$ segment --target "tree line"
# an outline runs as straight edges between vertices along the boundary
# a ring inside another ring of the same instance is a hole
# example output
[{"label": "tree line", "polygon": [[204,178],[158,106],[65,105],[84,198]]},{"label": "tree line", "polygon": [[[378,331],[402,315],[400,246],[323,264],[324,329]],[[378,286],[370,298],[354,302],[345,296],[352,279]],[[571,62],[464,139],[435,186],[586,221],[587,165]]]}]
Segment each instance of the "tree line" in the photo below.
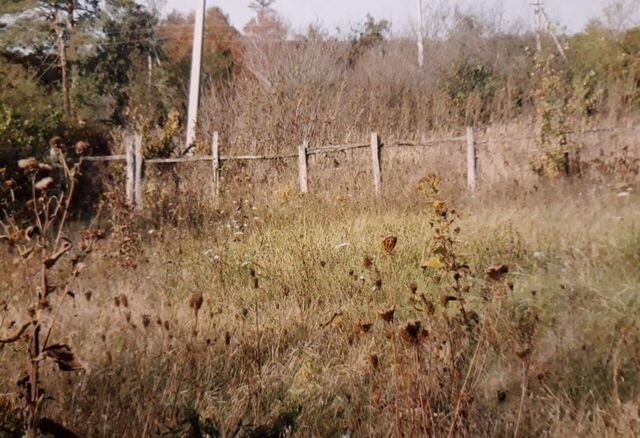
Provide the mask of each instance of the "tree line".
[{"label": "tree line", "polygon": [[[384,107],[393,114],[407,114],[407,107],[430,109],[420,120],[409,116],[395,122],[398,130],[414,131],[435,126],[486,123],[528,113],[540,98],[543,76],[553,75],[561,79],[557,91],[562,108],[571,109],[572,114],[591,117],[604,113],[628,113],[640,104],[640,28],[629,24],[616,28],[604,13],[579,33],[561,35],[570,63],[554,57],[554,45],[546,44],[544,53],[536,53],[533,32],[498,25],[478,13],[451,8],[445,20],[432,17],[430,25],[438,30],[427,34],[428,66],[421,72],[414,65],[414,43],[409,35],[392,35],[389,22],[369,17],[345,34],[330,33],[318,26],[311,26],[304,32],[295,34],[273,7],[273,0],[258,0],[252,4],[255,14],[240,33],[219,7],[207,10],[204,59],[205,122],[239,130],[250,125],[241,117],[252,117],[251,109],[263,100],[299,108],[305,97],[298,93],[310,83],[325,96],[343,99],[351,89],[380,87]],[[194,16],[175,13],[164,16],[153,4],[143,5],[131,0],[7,0],[0,7],[0,168],[21,156],[46,154],[50,140],[58,135],[70,144],[78,140],[89,141],[95,151],[108,152],[114,128],[128,126],[147,133],[149,153],[171,155],[184,120]],[[346,126],[358,126],[357,114],[374,112],[373,103],[353,97],[354,105],[368,106],[348,112]],[[310,131],[299,119],[265,124],[289,132]],[[207,107],[213,113],[217,104],[229,110],[207,118]],[[319,123],[318,111],[307,124]],[[275,134],[268,134],[275,141],[284,139]],[[385,73],[391,63],[395,74]],[[305,60],[306,65],[296,64],[295,59]],[[376,114],[369,114],[368,120],[376,120]],[[326,140],[340,140],[325,134]]]}]

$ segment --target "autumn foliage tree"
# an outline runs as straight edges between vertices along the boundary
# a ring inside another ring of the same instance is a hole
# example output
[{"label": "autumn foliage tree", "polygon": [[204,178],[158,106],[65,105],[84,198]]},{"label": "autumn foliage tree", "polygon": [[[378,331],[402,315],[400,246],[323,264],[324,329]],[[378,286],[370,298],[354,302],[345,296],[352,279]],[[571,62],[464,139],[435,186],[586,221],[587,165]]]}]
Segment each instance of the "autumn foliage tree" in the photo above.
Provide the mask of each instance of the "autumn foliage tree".
[{"label": "autumn foliage tree", "polygon": [[[240,67],[241,61],[242,43],[240,34],[229,22],[228,18],[219,7],[208,8],[205,19],[205,28],[203,52],[203,68],[204,80],[206,84],[229,82]],[[191,59],[193,28],[195,18],[193,14],[185,15],[177,13],[172,13],[160,24],[159,33],[164,42],[162,47],[166,58],[170,64],[169,68],[171,77],[178,83],[185,94],[188,88],[188,82]]]}]

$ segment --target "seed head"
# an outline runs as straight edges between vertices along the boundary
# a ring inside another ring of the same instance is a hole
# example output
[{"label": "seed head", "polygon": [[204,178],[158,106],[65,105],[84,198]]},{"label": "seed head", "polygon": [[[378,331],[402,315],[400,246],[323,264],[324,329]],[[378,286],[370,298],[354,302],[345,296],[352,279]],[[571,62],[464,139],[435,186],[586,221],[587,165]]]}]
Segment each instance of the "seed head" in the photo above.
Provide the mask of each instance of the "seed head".
[{"label": "seed head", "polygon": [[385,322],[390,323],[394,321],[395,307],[395,306],[388,309],[379,311],[379,315]]},{"label": "seed head", "polygon": [[507,265],[501,264],[503,265],[497,265],[488,267],[485,272],[490,279],[494,281],[498,281],[502,279],[504,275],[506,275],[509,271],[509,269]]},{"label": "seed head", "polygon": [[358,328],[364,333],[368,333],[371,329],[373,325],[373,323],[360,321],[359,323],[358,321]]},{"label": "seed head", "polygon": [[389,254],[393,253],[393,252],[396,247],[398,239],[396,236],[391,235],[384,238],[381,243],[384,251]]},{"label": "seed head", "polygon": [[379,367],[379,358],[377,355],[373,354],[369,356],[369,362],[373,370],[377,370]]},{"label": "seed head", "polygon": [[35,183],[35,186],[36,190],[43,191],[49,188],[53,185],[54,181],[52,177],[46,177],[42,179]]},{"label": "seed head", "polygon": [[428,333],[425,329],[421,329],[421,321],[416,321],[412,323],[408,323],[400,330],[400,334],[403,340],[404,340],[410,344],[417,345],[421,344],[423,340],[427,337]]},{"label": "seed head", "polygon": [[18,163],[18,167],[23,170],[29,171],[30,170],[34,170],[38,168],[39,163],[37,159],[32,157],[27,158],[19,160]]},{"label": "seed head", "polygon": [[89,148],[89,144],[87,142],[81,141],[79,141],[75,144],[74,149],[76,153],[76,154],[81,155],[85,153],[88,149]]},{"label": "seed head", "polygon": [[200,310],[203,304],[203,297],[202,293],[193,293],[190,299],[190,307],[195,310],[194,311],[197,315]]}]

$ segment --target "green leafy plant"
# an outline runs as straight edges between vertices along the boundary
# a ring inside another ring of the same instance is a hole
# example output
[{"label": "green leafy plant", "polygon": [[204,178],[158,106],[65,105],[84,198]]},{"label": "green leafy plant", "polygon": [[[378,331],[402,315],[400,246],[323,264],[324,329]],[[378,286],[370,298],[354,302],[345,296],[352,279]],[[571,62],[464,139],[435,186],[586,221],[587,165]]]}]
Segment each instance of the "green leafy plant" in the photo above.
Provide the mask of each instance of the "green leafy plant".
[{"label": "green leafy plant", "polygon": [[535,96],[537,124],[537,144],[541,154],[532,164],[533,169],[539,176],[555,177],[562,174],[569,175],[569,159],[570,147],[568,137],[569,129],[567,119],[569,111],[569,91],[561,72],[556,65],[556,57],[551,56],[545,59],[536,58],[536,66],[538,86],[535,92]]}]

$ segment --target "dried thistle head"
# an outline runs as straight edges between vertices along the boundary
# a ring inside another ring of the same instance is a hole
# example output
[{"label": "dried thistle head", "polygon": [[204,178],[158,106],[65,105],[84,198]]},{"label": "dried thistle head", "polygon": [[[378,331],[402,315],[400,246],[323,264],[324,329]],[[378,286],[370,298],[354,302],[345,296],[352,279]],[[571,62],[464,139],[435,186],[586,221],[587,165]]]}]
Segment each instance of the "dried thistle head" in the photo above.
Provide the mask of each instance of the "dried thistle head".
[{"label": "dried thistle head", "polygon": [[89,148],[89,143],[83,141],[79,141],[75,144],[74,149],[76,154],[81,155],[85,153]]},{"label": "dried thistle head", "polygon": [[34,186],[36,190],[41,191],[42,191],[46,190],[52,186],[54,182],[53,178],[49,177],[45,177],[36,182]]},{"label": "dried thistle head", "polygon": [[417,293],[418,287],[416,283],[414,282],[409,285],[409,289],[411,293],[415,295]]},{"label": "dried thistle head", "polygon": [[381,245],[384,251],[389,254],[393,253],[396,247],[398,239],[397,236],[390,235],[382,239]]},{"label": "dried thistle head", "polygon": [[364,333],[366,333],[370,332],[371,328],[373,327],[373,323],[369,322],[367,322],[359,321],[357,325],[360,331]]},{"label": "dried thistle head", "polygon": [[62,138],[59,136],[55,136],[50,139],[49,144],[51,148],[60,149],[62,149],[64,146]]},{"label": "dried thistle head", "polygon": [[203,297],[202,293],[193,293],[191,296],[189,303],[191,308],[193,309],[196,315],[197,315],[201,308],[203,304]]},{"label": "dried thistle head", "polygon": [[400,335],[403,340],[410,344],[416,345],[420,345],[428,335],[427,329],[422,329],[420,321],[416,321],[408,323],[400,329]]},{"label": "dried thistle head", "polygon": [[374,263],[372,258],[368,256],[365,256],[363,260],[363,267],[366,269],[370,269],[373,267]]},{"label": "dried thistle head", "polygon": [[490,279],[494,281],[500,281],[509,271],[509,266],[502,264],[488,267],[485,272]]},{"label": "dried thistle head", "polygon": [[33,171],[38,169],[39,167],[39,163],[37,159],[33,157],[29,157],[29,158],[19,160],[18,163],[18,167],[23,170],[28,171]]},{"label": "dried thistle head", "polygon": [[371,354],[369,357],[369,363],[371,367],[374,371],[378,369],[380,364],[379,357],[375,354]]},{"label": "dried thistle head", "polygon": [[395,306],[388,309],[384,309],[378,312],[378,313],[382,320],[388,323],[392,323],[394,321],[395,309],[396,311]]}]

